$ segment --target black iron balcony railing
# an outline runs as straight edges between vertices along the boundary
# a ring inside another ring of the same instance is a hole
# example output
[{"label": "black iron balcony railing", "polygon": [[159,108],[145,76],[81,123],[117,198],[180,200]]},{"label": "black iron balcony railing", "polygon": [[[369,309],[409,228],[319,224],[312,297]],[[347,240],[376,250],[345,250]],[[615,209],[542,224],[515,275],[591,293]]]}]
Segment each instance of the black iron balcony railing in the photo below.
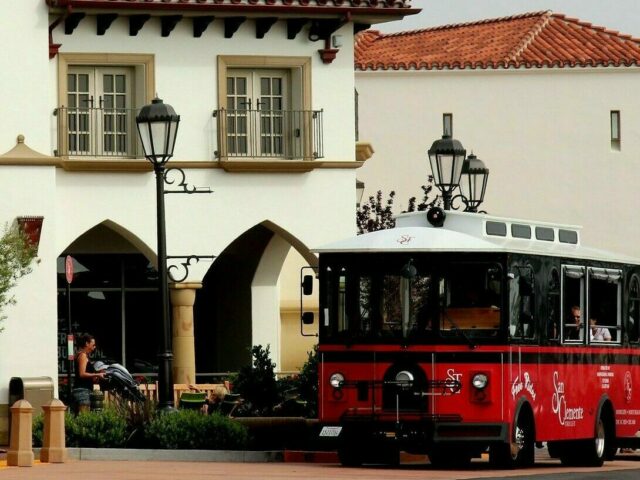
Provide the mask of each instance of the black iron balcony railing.
[{"label": "black iron balcony railing", "polygon": [[[212,115],[217,118],[217,131],[218,149],[215,153],[217,158],[259,158],[311,160],[324,157],[323,148],[323,110],[234,110],[218,109]],[[62,106],[55,109],[54,114],[57,120],[57,156],[86,157],[124,157],[135,158],[144,156],[136,134],[135,117],[140,109],[106,108],[71,108]]]},{"label": "black iron balcony railing", "polygon": [[63,106],[55,109],[54,114],[57,119],[57,143],[56,156],[125,157],[143,157],[143,153],[137,137],[135,119],[139,109],[109,108],[71,108]]},{"label": "black iron balcony railing", "polygon": [[301,160],[311,160],[323,157],[323,135],[322,110],[234,110],[221,109],[214,111],[213,115],[217,120],[217,133],[218,149],[215,153],[217,158],[225,159],[232,158],[263,158]]}]

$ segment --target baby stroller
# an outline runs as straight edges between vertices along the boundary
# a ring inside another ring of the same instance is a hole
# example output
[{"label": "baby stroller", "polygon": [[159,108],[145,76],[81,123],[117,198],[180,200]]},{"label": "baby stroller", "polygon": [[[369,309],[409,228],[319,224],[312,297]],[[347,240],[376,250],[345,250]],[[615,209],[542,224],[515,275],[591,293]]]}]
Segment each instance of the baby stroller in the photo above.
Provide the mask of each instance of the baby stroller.
[{"label": "baby stroller", "polygon": [[125,400],[142,403],[145,401],[145,396],[139,390],[136,382],[126,368],[119,364],[115,363],[108,365],[100,361],[95,361],[94,366],[95,372],[105,372],[105,377],[100,384],[102,389],[106,391],[112,391]]}]

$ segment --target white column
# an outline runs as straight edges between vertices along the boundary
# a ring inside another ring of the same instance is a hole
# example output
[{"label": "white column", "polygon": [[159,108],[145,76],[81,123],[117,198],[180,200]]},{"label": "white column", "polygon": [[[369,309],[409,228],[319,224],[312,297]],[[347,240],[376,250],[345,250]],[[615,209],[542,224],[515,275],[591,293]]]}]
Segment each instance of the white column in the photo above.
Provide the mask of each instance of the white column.
[{"label": "white column", "polygon": [[291,245],[279,236],[275,234],[266,248],[256,270],[252,283],[251,291],[252,297],[252,345],[270,346],[270,357],[276,365],[276,371],[280,367],[280,328],[281,324],[280,313],[280,291],[278,280],[283,264]]}]

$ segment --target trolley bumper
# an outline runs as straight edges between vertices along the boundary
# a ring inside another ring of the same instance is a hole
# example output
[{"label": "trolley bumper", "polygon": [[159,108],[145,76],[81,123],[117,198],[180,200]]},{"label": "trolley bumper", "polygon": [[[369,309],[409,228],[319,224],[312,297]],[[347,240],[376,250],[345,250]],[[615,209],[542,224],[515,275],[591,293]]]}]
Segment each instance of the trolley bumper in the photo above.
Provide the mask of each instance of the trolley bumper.
[{"label": "trolley bumper", "polygon": [[487,445],[509,441],[509,429],[507,423],[469,422],[463,422],[459,415],[433,415],[422,413],[402,413],[398,418],[395,412],[388,413],[364,414],[345,413],[342,418],[339,425],[328,426],[322,429],[320,434],[325,442],[332,440],[338,443],[345,442],[388,442],[393,443],[405,450],[428,449],[435,444],[444,445]]}]

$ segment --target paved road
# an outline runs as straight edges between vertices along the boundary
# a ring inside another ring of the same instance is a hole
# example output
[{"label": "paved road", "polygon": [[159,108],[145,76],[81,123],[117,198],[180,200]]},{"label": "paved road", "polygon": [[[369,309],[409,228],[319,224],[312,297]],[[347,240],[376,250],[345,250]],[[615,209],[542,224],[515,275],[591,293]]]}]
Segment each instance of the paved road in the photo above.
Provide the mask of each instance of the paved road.
[{"label": "paved road", "polygon": [[618,480],[635,480],[640,478],[640,456],[621,458],[607,464],[602,468],[564,468],[557,461],[545,460],[537,463],[535,467],[527,470],[507,471],[491,470],[487,462],[477,460],[466,470],[435,470],[427,464],[415,462],[406,462],[396,468],[367,467],[363,468],[345,468],[332,464],[272,463],[227,463],[159,462],[71,461],[67,463],[54,465],[38,464],[31,468],[0,467],[0,480],[144,480],[211,480],[215,479],[234,480],[291,480],[295,479],[314,480],[410,480],[414,479],[429,480],[508,478],[523,480],[532,479],[593,480],[597,479]]}]

